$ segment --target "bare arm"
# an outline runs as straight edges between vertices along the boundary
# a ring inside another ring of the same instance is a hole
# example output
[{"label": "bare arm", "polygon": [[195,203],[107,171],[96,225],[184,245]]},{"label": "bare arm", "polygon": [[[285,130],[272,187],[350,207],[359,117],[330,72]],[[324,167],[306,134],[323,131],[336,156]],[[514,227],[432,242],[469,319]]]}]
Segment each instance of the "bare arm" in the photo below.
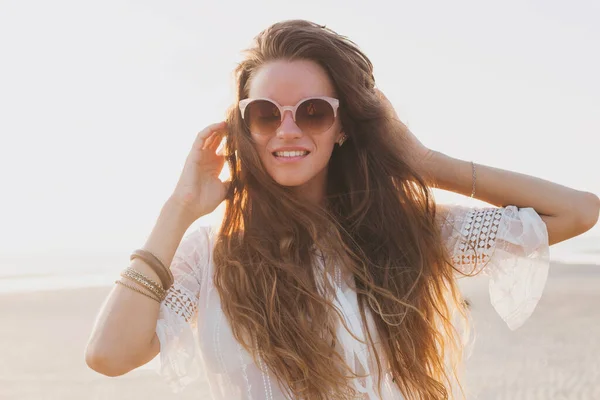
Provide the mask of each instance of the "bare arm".
[{"label": "bare arm", "polygon": [[[594,194],[573,189],[535,177],[483,165],[476,164],[476,191],[474,197],[491,204],[498,206],[514,205],[520,208],[531,207],[540,215],[546,224],[549,238],[549,244],[554,244],[566,240],[583,233],[593,227],[599,219],[600,201]],[[431,179],[434,187],[470,196],[472,189],[472,168],[470,162],[459,160],[438,152],[431,152],[424,165],[425,175]]]},{"label": "bare arm", "polygon": [[[120,285],[115,285],[103,305],[97,318],[85,352],[86,362],[89,367],[100,373],[110,376],[122,375],[150,361],[158,354],[160,347],[155,332],[159,311],[159,303]],[[193,221],[175,203],[167,202],[163,207],[155,225],[143,248],[153,253],[168,267],[171,263],[176,251],[185,233]],[[131,267],[158,282],[158,275],[142,261],[136,258],[131,263]]]},{"label": "bare arm", "polygon": [[[518,173],[477,164],[476,169],[476,198],[499,207],[511,205],[521,208],[531,207],[541,216],[547,227],[550,246],[583,233],[592,228],[599,220],[600,200],[595,194],[580,191],[541,179]],[[409,147],[407,154],[413,156],[409,161],[434,187],[470,196],[472,188],[472,171],[470,162],[463,161],[432,150],[423,145],[400,119],[391,103],[379,89],[375,89],[391,118],[398,122]]]}]

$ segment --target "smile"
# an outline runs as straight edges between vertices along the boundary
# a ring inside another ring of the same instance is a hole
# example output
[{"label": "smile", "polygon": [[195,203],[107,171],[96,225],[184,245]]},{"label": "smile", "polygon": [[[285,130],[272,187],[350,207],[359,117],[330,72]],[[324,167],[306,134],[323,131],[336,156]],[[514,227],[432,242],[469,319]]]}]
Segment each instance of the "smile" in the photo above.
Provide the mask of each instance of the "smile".
[{"label": "smile", "polygon": [[272,153],[277,157],[286,157],[290,158],[295,157],[300,157],[308,155],[310,153],[307,151],[281,151],[280,152],[276,152]]},{"label": "smile", "polygon": [[276,160],[283,163],[294,162],[302,160],[307,157],[311,153],[308,151],[280,151],[272,153]]}]

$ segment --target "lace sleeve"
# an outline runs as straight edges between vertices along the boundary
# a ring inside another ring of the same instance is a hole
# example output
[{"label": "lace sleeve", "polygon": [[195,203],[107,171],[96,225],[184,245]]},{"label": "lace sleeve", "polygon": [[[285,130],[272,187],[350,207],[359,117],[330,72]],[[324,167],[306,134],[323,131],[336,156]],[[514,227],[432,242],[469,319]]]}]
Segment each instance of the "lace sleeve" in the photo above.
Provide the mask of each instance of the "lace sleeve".
[{"label": "lace sleeve", "polygon": [[510,329],[514,330],[521,326],[533,312],[542,294],[547,279],[549,267],[549,250],[547,228],[540,216],[531,208],[519,209],[513,205],[502,208],[473,208],[458,206],[438,206],[438,218],[441,225],[442,238],[456,268],[466,274],[481,272],[489,277],[489,290],[491,303]]},{"label": "lace sleeve", "polygon": [[210,260],[211,253],[209,235],[209,228],[201,227],[183,238],[175,254],[170,267],[174,277],[174,284],[168,291],[166,297],[160,305],[159,315],[156,328],[156,333],[160,343],[160,361],[157,372],[164,377],[173,391],[177,393],[200,376],[200,370],[198,346],[194,332],[197,324],[197,306],[201,287],[202,273],[206,268]]}]

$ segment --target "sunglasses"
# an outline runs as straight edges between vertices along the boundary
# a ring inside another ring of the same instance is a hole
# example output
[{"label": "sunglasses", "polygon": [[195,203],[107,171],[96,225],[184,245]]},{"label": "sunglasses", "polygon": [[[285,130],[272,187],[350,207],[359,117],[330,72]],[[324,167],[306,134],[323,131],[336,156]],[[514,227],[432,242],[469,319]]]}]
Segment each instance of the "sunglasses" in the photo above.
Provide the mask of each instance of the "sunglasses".
[{"label": "sunglasses", "polygon": [[317,134],[322,133],[329,129],[334,123],[339,105],[339,100],[334,98],[324,97],[314,97],[302,99],[294,106],[282,106],[272,100],[264,98],[252,99],[244,99],[239,102],[239,108],[243,119],[250,132],[257,134],[269,135],[274,134],[281,125],[283,118],[285,112],[289,110],[297,126],[306,134]]}]

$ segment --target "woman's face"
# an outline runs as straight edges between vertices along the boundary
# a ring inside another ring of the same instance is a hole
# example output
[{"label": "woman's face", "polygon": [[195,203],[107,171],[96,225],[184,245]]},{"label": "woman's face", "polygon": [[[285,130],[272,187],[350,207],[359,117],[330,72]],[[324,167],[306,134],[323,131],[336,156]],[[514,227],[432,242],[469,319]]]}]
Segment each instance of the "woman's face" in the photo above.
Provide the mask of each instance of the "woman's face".
[{"label": "woman's face", "polygon": [[[312,191],[311,197],[318,193],[322,195],[325,187],[328,163],[335,143],[343,135],[338,116],[327,130],[316,132],[305,132],[295,122],[291,111],[286,110],[283,114],[283,119],[280,126],[272,133],[250,131],[265,169],[276,182],[284,186],[297,187],[303,191]],[[249,89],[249,99],[263,98],[270,99],[282,106],[294,106],[302,99],[324,96],[335,98],[336,94],[327,74],[317,63],[308,60],[286,61],[281,60],[268,63],[259,68],[250,80]],[[298,153],[280,153],[284,149],[289,150],[308,151],[306,155],[298,156]],[[304,108],[305,113],[311,113],[311,105]],[[297,121],[302,111],[298,110]],[[288,157],[292,154],[296,157]]]}]

